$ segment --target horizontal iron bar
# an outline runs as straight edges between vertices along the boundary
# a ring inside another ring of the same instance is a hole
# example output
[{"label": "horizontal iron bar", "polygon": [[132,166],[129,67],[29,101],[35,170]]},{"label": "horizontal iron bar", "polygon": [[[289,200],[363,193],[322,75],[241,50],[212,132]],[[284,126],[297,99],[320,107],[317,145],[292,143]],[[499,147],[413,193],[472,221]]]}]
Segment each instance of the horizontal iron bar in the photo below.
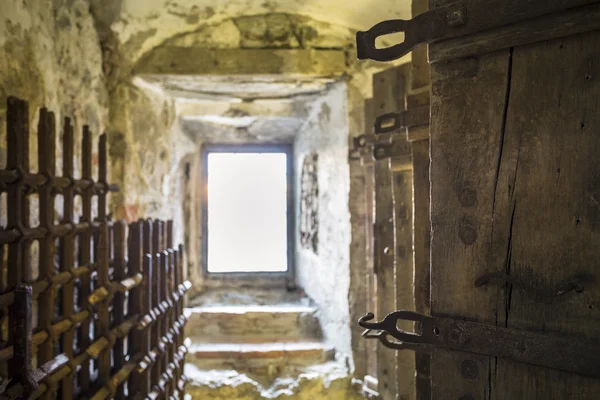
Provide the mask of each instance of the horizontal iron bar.
[{"label": "horizontal iron bar", "polygon": [[48,176],[44,174],[34,173],[21,173],[19,169],[10,169],[6,170],[0,170],[0,185],[17,184],[22,180],[23,184],[34,189],[38,189],[44,186],[48,186],[60,193],[68,188],[72,188],[78,191],[83,191],[92,188],[95,193],[103,194],[109,192],[119,192],[119,186],[112,184],[108,184],[104,182],[95,182],[90,179],[75,179],[64,177]]}]

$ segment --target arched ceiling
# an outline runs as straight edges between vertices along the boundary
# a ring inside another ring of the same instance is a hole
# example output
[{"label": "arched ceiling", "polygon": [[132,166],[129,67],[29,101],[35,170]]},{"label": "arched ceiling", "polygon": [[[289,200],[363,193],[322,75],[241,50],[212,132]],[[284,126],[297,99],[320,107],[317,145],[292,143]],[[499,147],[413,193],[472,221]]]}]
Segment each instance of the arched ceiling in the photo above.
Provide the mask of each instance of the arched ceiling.
[{"label": "arched ceiling", "polygon": [[168,39],[180,34],[196,31],[203,26],[220,22],[233,17],[271,13],[286,13],[302,15],[320,21],[357,30],[364,30],[385,19],[409,19],[411,12],[411,0],[346,0],[342,2],[338,0],[168,0],[105,0],[98,3],[104,18],[109,20],[110,27],[121,43],[128,44],[127,48],[138,55],[146,52]]}]

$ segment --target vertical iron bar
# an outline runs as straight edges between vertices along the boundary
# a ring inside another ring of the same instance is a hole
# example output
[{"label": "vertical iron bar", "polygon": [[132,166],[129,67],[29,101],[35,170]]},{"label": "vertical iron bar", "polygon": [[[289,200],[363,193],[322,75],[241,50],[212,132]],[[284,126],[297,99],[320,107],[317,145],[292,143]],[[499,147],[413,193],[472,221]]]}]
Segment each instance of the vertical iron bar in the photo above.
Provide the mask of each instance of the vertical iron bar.
[{"label": "vertical iron bar", "polygon": [[[169,319],[168,298],[169,295],[168,290],[168,278],[169,254],[167,250],[163,250],[161,253],[161,258],[160,271],[161,277],[160,281],[161,283],[160,287],[161,291],[161,301],[164,307],[164,311],[161,316],[162,321],[161,326],[161,335],[165,348],[160,360],[162,373],[168,370],[169,354],[171,351],[171,347],[168,340]],[[169,385],[167,384],[163,389],[165,394],[169,392]],[[164,245],[164,239],[163,241],[163,247]]]},{"label": "vertical iron bar", "polygon": [[18,379],[24,390],[23,397],[27,398],[29,394],[36,390],[38,386],[32,367],[32,333],[33,329],[32,312],[32,290],[31,286],[19,285],[14,290],[14,302],[11,314],[13,321],[12,327],[14,352],[11,368],[13,373]]},{"label": "vertical iron bar", "polygon": [[[96,244],[96,254],[98,272],[97,283],[97,287],[109,290],[109,256],[108,252],[109,246],[109,232],[107,223],[103,223],[97,236],[99,240]],[[98,309],[98,318],[94,335],[97,339],[102,337],[107,338],[110,331],[109,299],[105,299],[100,305]],[[98,355],[98,378],[94,384],[99,387],[106,385],[111,376],[111,365],[110,348],[106,348]]]},{"label": "vertical iron bar", "polygon": [[[155,307],[154,300],[154,280],[155,276],[154,269],[155,268],[152,244],[154,236],[152,221],[143,221],[144,230],[142,239],[144,243],[143,253],[144,255],[144,285],[145,293],[143,293],[142,306],[144,313],[148,313]],[[154,334],[154,327],[150,327],[144,331],[145,342],[143,344],[145,347],[145,354],[148,354],[156,348],[156,340]],[[148,368],[142,377],[145,378],[143,390],[146,395],[152,391],[153,368]]]},{"label": "vertical iron bar", "polygon": [[[180,253],[179,249],[176,249],[174,253],[173,266],[173,281],[174,291],[178,293],[181,282],[181,278],[179,273]],[[179,297],[174,306],[174,321],[180,321],[180,317],[182,313],[181,302],[181,297]],[[183,326],[179,326],[179,330],[175,338],[175,343],[174,347],[177,352],[182,344]],[[175,372],[175,386],[179,391],[179,383],[181,376],[181,365],[183,364],[183,360],[180,360],[180,363],[178,367]]]},{"label": "vertical iron bar", "polygon": [[[176,333],[174,329],[174,323],[176,319],[175,313],[176,309],[173,299],[174,289],[173,285],[174,281],[173,272],[174,274],[174,265],[175,253],[173,249],[173,221],[169,219],[166,223],[166,245],[168,256],[166,276],[166,296],[170,308],[166,316],[167,333],[170,340],[166,363],[168,365],[172,365],[175,361],[175,354],[177,351]],[[175,393],[177,378],[174,370],[173,376],[169,383],[169,394],[172,395]]]},{"label": "vertical iron bar", "polygon": [[[52,186],[55,180],[55,142],[56,144],[54,114],[43,107],[40,111],[38,129],[38,157],[39,173],[46,177],[46,181],[39,193],[39,204],[40,226],[45,229],[46,233],[40,241],[39,254],[39,280],[49,280],[55,272],[54,263],[54,242],[55,238],[54,231],[54,196]],[[54,295],[55,291],[53,287],[49,287],[38,296],[39,328],[49,332],[54,318]],[[54,358],[55,337],[51,336],[38,347],[37,359],[38,365],[42,365]],[[50,389],[43,394],[43,399],[50,399],[53,394]]]},{"label": "vertical iron bar", "polygon": [[[143,298],[151,279],[146,273],[142,266],[144,254],[142,241],[147,233],[143,231],[144,226],[142,220],[129,225],[128,258],[128,274],[133,275],[137,273],[143,273],[143,282],[129,293],[128,304],[128,316],[137,315],[141,317],[151,310],[145,308]],[[149,351],[144,347],[148,340],[147,336],[149,332],[146,330],[133,329],[129,336],[128,345],[128,353],[130,357],[138,357],[145,356]],[[128,388],[130,396],[138,393],[142,396],[147,394],[144,390],[145,382],[145,374],[141,374],[134,372],[130,378]]]},{"label": "vertical iron bar", "polygon": [[[69,119],[65,117],[63,136],[63,177],[68,178],[72,184],[63,191],[63,213],[62,224],[73,224],[74,202],[73,176],[74,164],[74,131]],[[73,233],[69,232],[63,238],[61,243],[60,260],[60,272],[66,272],[70,271],[74,266],[74,251],[75,237]],[[61,313],[64,317],[68,319],[72,317],[74,312],[74,282],[71,280],[62,286]],[[75,327],[71,327],[68,331],[63,334],[61,350],[69,359],[73,359],[74,353],[73,346],[74,348]],[[73,386],[74,370],[69,375],[62,380],[60,392],[60,397],[64,400],[68,400],[73,398]]]},{"label": "vertical iron bar", "polygon": [[[125,252],[126,248],[125,222],[121,220],[114,223],[114,280],[119,282],[126,278],[126,256]],[[116,292],[113,303],[113,325],[117,326],[124,321],[124,313],[125,293]],[[114,370],[119,371],[125,363],[125,348],[123,339],[117,339],[113,348]],[[115,393],[115,399],[124,399],[124,386],[120,384]],[[130,263],[135,262],[135,252],[130,246],[129,251]],[[130,356],[136,354],[130,350],[135,345],[131,339],[128,343],[128,352]],[[136,227],[131,226],[129,233],[131,239],[136,233]],[[134,299],[130,296],[129,303],[129,309],[131,310]]]},{"label": "vertical iron bar", "polygon": [[[29,173],[29,129],[28,106],[26,102],[10,96],[7,101],[7,169],[17,171],[18,181],[7,187],[7,229],[15,229],[20,235],[18,240],[9,244],[8,249],[7,291],[13,290],[23,282],[23,276],[27,274],[26,268],[30,268],[28,242],[23,238],[24,230],[29,223],[29,211],[28,202],[25,192],[24,176]],[[16,317],[15,303],[9,311],[9,326],[17,324]],[[16,345],[17,341],[23,339],[16,336],[14,330],[9,330],[8,345]],[[18,369],[13,363],[9,363],[7,378],[12,378]]]},{"label": "vertical iron bar", "polygon": [[[169,327],[169,331],[171,334],[171,351],[169,354],[169,363],[176,366],[176,356],[178,349],[178,331],[175,325],[178,318],[177,310],[178,306],[175,300],[175,293],[176,289],[175,282],[176,250],[170,247],[169,250],[169,272],[168,276],[169,286],[168,294],[171,307],[169,315],[170,320]],[[170,388],[171,388],[171,395],[174,395],[177,387],[178,377],[177,370],[174,370]]]},{"label": "vertical iron bar", "polygon": [[[173,285],[174,279],[173,275],[174,267],[174,256],[175,252],[172,248],[173,238],[173,221],[169,219],[166,223],[166,244],[168,256],[167,262],[166,281],[166,295],[169,306],[169,310],[166,316],[167,332],[169,339],[169,351],[168,349],[166,364],[170,367],[175,363],[175,354],[177,350],[176,341],[176,335],[174,323],[176,321],[175,314],[175,304],[173,300]],[[172,376],[169,382],[169,395],[174,395],[176,388],[176,374],[174,370]]]},{"label": "vertical iron bar", "polygon": [[[149,254],[144,254],[143,263],[144,261],[144,279],[143,286],[144,288],[142,308],[145,314],[149,313],[152,308],[153,291],[152,290],[152,283],[154,275],[153,262],[152,256]],[[151,342],[152,342],[152,331],[148,328],[140,333],[140,347],[142,350],[143,354],[149,354],[153,349]],[[152,368],[147,368],[141,377],[141,394],[146,395],[152,391]]]},{"label": "vertical iron bar", "polygon": [[[154,306],[154,293],[153,289],[154,281],[154,268],[152,251],[153,231],[153,226],[151,221],[140,221],[139,224],[143,226],[143,234],[142,238],[143,242],[143,264],[144,274],[143,289],[140,294],[141,305],[141,309],[144,315],[149,314]],[[145,356],[155,349],[154,328],[150,327],[140,332],[140,349]],[[141,377],[141,391],[143,395],[149,394],[152,390],[152,386],[153,368],[147,368]]]},{"label": "vertical iron bar", "polygon": [[108,191],[107,172],[107,134],[102,134],[99,138],[98,153],[99,173],[99,177],[98,182],[104,185],[104,189],[102,189],[98,195],[98,221],[107,221],[107,195]]},{"label": "vertical iron bar", "polygon": [[[162,275],[160,271],[162,263],[161,256],[161,249],[162,227],[159,221],[154,221],[152,233],[152,249],[154,258],[153,262],[154,270],[156,273],[153,280],[152,291],[153,299],[152,297],[153,308],[159,307],[161,302],[161,281]],[[152,327],[152,348],[158,351],[160,342],[162,335],[162,316],[157,316],[156,321]],[[162,365],[160,357],[158,357],[153,367],[152,380],[153,386],[159,383],[162,372]]]},{"label": "vertical iron bar", "polygon": [[[82,179],[92,182],[92,136],[88,126],[84,126],[83,130],[82,147]],[[91,245],[93,229],[90,227],[85,229],[80,236],[79,249],[79,266],[89,266],[92,270],[91,255]],[[83,190],[82,197],[82,204],[83,208],[82,213],[81,222],[92,223],[91,201],[92,199],[93,187],[90,185]],[[90,276],[85,275],[80,278],[80,288],[79,292],[81,309],[90,309],[89,299],[88,298],[91,293],[90,280]],[[79,383],[82,393],[87,393],[90,388],[90,360],[88,359],[82,362],[79,379]],[[90,323],[86,321],[80,326],[78,345],[80,349],[86,349],[91,345],[90,330]]]},{"label": "vertical iron bar", "polygon": [[[181,243],[178,248],[178,258],[176,267],[178,271],[178,284],[182,284],[186,281],[184,271],[184,248]],[[185,296],[181,295],[179,302],[179,317],[183,316],[184,310],[185,300]],[[184,345],[185,337],[185,325],[181,327],[179,339],[179,346]],[[185,360],[182,360],[179,370],[179,379],[181,380],[184,376],[184,370]],[[183,392],[183,386],[181,389]]]},{"label": "vertical iron bar", "polygon": [[26,242],[23,236],[24,230],[29,222],[29,215],[23,177],[29,172],[29,133],[28,108],[27,103],[14,97],[9,97],[7,103],[7,169],[17,171],[19,177],[16,183],[8,187],[7,194],[8,205],[7,220],[7,230],[14,229],[21,235],[18,241],[10,244],[8,262],[8,285],[7,290],[11,290],[21,283],[23,278],[23,265],[30,265],[27,262],[28,254]]}]

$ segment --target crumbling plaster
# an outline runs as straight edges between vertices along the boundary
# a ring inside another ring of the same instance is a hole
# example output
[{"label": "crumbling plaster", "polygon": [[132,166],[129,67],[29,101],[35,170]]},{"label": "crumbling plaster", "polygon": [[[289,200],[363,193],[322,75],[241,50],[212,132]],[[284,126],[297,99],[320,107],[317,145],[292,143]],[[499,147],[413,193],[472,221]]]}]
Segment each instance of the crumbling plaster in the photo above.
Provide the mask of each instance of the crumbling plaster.
[{"label": "crumbling plaster", "polygon": [[[200,149],[204,143],[236,144],[245,143],[292,143],[299,129],[310,112],[315,98],[320,94],[315,94],[276,98],[257,99],[250,101],[242,101],[237,97],[189,98],[191,97],[177,98],[176,102],[177,123],[186,135],[195,141],[195,147],[188,148],[190,152],[186,160],[187,167],[185,175],[185,197],[183,202],[185,231],[188,262],[188,275],[194,284],[192,290],[194,294],[201,292],[207,282],[201,273],[202,257],[200,245],[202,217],[200,206],[202,191],[202,164],[200,156]],[[272,94],[276,95],[278,90],[272,87]],[[287,84],[283,83],[282,89],[287,91]],[[223,91],[228,92],[227,86]]]},{"label": "crumbling plaster", "polygon": [[[331,26],[336,26],[359,30],[364,30],[385,19],[410,19],[410,1],[406,0],[369,1],[349,0],[343,3],[333,0],[262,0],[258,1],[248,0],[231,0],[215,2],[208,0],[127,0],[109,0],[110,5],[102,6],[112,10],[105,18],[110,23],[120,42],[125,44],[133,60],[137,60],[144,54],[168,39],[181,34],[193,32],[206,25],[215,25],[233,17],[280,13],[302,16],[314,21],[324,21]],[[231,38],[229,31],[221,31],[216,37]],[[326,41],[321,47],[330,47]],[[261,40],[256,42],[260,46]]]},{"label": "crumbling plaster", "polygon": [[[336,357],[352,366],[351,325],[348,299],[350,287],[350,252],[351,232],[349,206],[350,178],[348,159],[348,127],[346,82],[341,82],[334,85],[322,96],[315,100],[311,114],[307,118],[305,124],[300,130],[295,141],[294,152],[296,171],[296,187],[300,187],[301,171],[304,158],[317,153],[319,162],[317,177],[319,188],[318,202],[319,206],[318,221],[319,249],[317,253],[300,245],[299,234],[296,238],[296,263],[298,283],[318,306],[319,315],[326,341],[336,348]],[[295,205],[298,217],[300,208],[300,196],[297,194]]]},{"label": "crumbling plaster", "polygon": [[[80,136],[83,124],[88,124],[96,140],[99,133],[103,131],[108,121],[108,98],[101,69],[102,55],[93,19],[86,0],[33,0],[25,2],[17,0],[3,0],[0,7],[2,15],[0,19],[0,166],[6,163],[6,144],[5,117],[7,96],[16,96],[30,102],[30,127],[37,127],[37,110],[43,106],[56,113],[57,129],[62,125],[62,119],[69,116]],[[60,141],[61,135],[57,135],[58,152],[57,167],[62,166]],[[37,143],[33,135],[30,144],[30,153],[36,155]],[[32,167],[37,169],[37,161],[32,158]],[[76,175],[81,166],[76,164]],[[78,155],[80,146],[76,146],[76,155]],[[31,129],[32,136],[35,130]]]},{"label": "crumbling plaster", "polygon": [[[64,118],[69,117],[75,132],[75,154],[74,177],[81,177],[81,141],[83,125],[89,125],[93,140],[93,175],[98,176],[97,140],[108,124],[108,97],[102,71],[102,53],[94,24],[94,19],[85,0],[30,0],[26,2],[19,0],[2,0],[0,10],[0,168],[5,168],[7,159],[6,108],[8,96],[15,96],[29,102],[29,139],[30,167],[33,172],[38,170],[37,146],[37,129],[39,110],[43,105],[55,114],[56,128],[56,170],[58,175],[62,175],[62,128]],[[30,197],[30,224],[35,227],[39,221],[38,203],[35,197]],[[0,226],[6,226],[6,200],[0,203]],[[55,200],[57,217],[61,218],[63,212],[61,198]],[[81,210],[81,201],[76,201],[74,205],[75,217],[77,221]],[[32,269],[36,268],[36,247],[32,246]],[[97,210],[93,208],[93,216],[97,216]]]},{"label": "crumbling plaster", "polygon": [[[265,2],[234,0],[217,4],[202,0],[163,1],[159,0],[27,0],[6,0],[1,9],[3,16],[0,20],[0,96],[16,95],[30,101],[33,111],[44,104],[57,113],[57,122],[66,116],[72,117],[77,133],[84,124],[89,124],[96,140],[98,134],[106,129],[110,136],[111,168],[112,180],[121,185],[123,191],[112,199],[113,214],[131,221],[141,216],[172,218],[176,221],[176,241],[186,241],[189,260],[198,260],[198,249],[188,245],[197,239],[193,230],[183,230],[185,224],[195,220],[190,204],[198,197],[198,188],[185,183],[198,178],[195,166],[200,143],[178,113],[186,108],[182,97],[197,99],[199,94],[186,89],[175,93],[134,77],[131,72],[156,50],[173,47],[191,51],[195,49],[209,49],[217,60],[221,51],[232,50],[230,70],[249,73],[241,68],[248,63],[237,50],[256,50],[276,61],[275,72],[286,74],[289,68],[305,68],[305,64],[296,64],[286,61],[295,54],[312,56],[317,64],[304,72],[313,77],[325,75],[345,82],[346,105],[328,106],[333,114],[343,109],[346,114],[346,132],[353,137],[364,132],[364,99],[371,96],[371,74],[394,64],[355,62],[354,30],[367,28],[383,19],[409,17],[409,1],[395,0],[371,2],[297,1],[292,0]],[[214,107],[223,109],[214,115],[227,114],[238,108],[250,115],[283,103],[298,115],[310,116],[314,109],[295,101],[245,99],[233,107],[229,100]],[[332,309],[347,309],[350,283],[345,271],[340,277],[327,271],[330,283],[341,279],[342,296],[335,296],[335,305],[329,312],[336,321],[329,328],[344,324],[342,354],[350,354],[349,340],[344,339],[350,322],[347,314],[334,318]],[[6,160],[5,104],[0,102],[0,165]],[[321,305],[331,300],[311,285],[306,273],[300,278]],[[361,258],[346,260],[346,248],[339,254],[330,256],[345,265],[363,262]],[[219,74],[223,69],[220,65],[204,66],[197,74]],[[347,150],[347,143],[339,142],[337,157]],[[349,185],[347,172],[341,172],[341,185]],[[323,266],[322,261],[309,260],[309,266]],[[190,273],[197,274],[197,265],[190,261]],[[36,113],[31,112],[31,127],[36,126]],[[350,246],[350,240],[344,236],[342,248]],[[362,238],[352,237],[352,243],[360,245]],[[209,100],[216,100],[211,94],[201,93]],[[37,142],[31,140],[32,155]],[[347,213],[348,204],[339,212]],[[305,49],[308,53],[292,53]],[[63,164],[59,154],[57,165]]]},{"label": "crumbling plaster", "polygon": [[[319,226],[328,232],[323,239],[318,258],[299,250],[296,258],[298,282],[319,305],[326,340],[335,345],[339,356],[353,366],[353,353],[350,333],[357,313],[351,308],[365,283],[360,280],[351,281],[350,270],[365,262],[366,240],[362,229],[350,239],[350,210],[363,188],[350,185],[350,173],[347,158],[349,137],[364,133],[364,100],[372,96],[371,73],[392,65],[372,62],[355,62],[354,29],[313,20],[304,15],[275,14],[234,17],[201,25],[163,41],[154,50],[144,51],[158,33],[154,28],[123,44],[126,66],[120,66],[121,71],[143,70],[151,64],[150,73],[161,72],[160,77],[144,76],[145,84],[159,87],[150,91],[136,87],[134,91],[137,95],[174,98],[174,121],[159,117],[165,106],[147,107],[140,98],[130,98],[125,102],[113,101],[113,107],[128,109],[139,114],[140,127],[130,126],[125,129],[129,138],[138,137],[139,147],[129,148],[143,159],[145,151],[157,152],[159,147],[165,147],[143,128],[146,121],[158,120],[164,136],[183,145],[178,155],[167,152],[168,163],[159,160],[153,172],[160,171],[169,177],[154,180],[154,185],[141,184],[151,190],[144,197],[132,198],[135,203],[123,203],[122,208],[144,215],[155,213],[165,217],[178,216],[172,213],[178,208],[182,210],[181,225],[176,225],[186,244],[189,277],[194,283],[193,293],[200,293],[205,282],[201,274],[200,227],[201,218],[199,206],[201,173],[199,151],[204,141],[235,142],[256,140],[259,134],[270,140],[292,140],[300,132],[305,132],[304,151],[321,143],[332,150],[329,155],[319,155],[320,170],[330,170],[319,177],[319,186],[331,189],[321,191],[323,205],[319,208],[324,220]],[[212,84],[190,82],[194,75],[222,75],[223,71],[254,75],[264,72],[261,60],[248,59],[246,50],[253,50],[252,56],[271,61],[269,72],[275,74],[303,73],[304,79],[279,82],[277,92],[261,98],[256,94],[261,82],[248,81],[236,87],[230,75],[214,80]],[[318,95],[305,101],[306,79],[327,78],[338,81],[337,98],[324,100]],[[181,182],[161,208],[150,205],[151,211],[146,211],[153,195],[161,195],[156,189],[164,179],[171,182]],[[313,61],[310,68],[288,61],[299,54],[300,60],[310,56]],[[248,126],[235,127],[217,123],[227,121],[242,125],[257,115],[263,123],[250,122]],[[186,66],[187,75],[169,78],[168,75],[179,72],[177,64]],[[142,165],[127,161],[128,165],[122,168],[124,175]],[[117,93],[123,85],[132,90],[127,78],[116,81]],[[321,56],[341,55],[341,63],[333,63]],[[336,123],[325,122],[327,108]],[[315,126],[320,118],[327,128]],[[116,36],[123,37],[117,22]],[[269,138],[264,132],[280,132]],[[141,179],[135,174],[127,179]],[[287,62],[278,62],[280,56]],[[310,53],[293,53],[306,50]]]}]

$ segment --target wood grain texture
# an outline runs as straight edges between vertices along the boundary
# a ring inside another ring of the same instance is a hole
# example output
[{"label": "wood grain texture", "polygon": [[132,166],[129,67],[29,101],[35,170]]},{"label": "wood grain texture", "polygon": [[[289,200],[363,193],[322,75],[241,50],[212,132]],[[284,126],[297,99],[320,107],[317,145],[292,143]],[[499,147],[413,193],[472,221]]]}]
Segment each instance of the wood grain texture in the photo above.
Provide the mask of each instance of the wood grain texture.
[{"label": "wood grain texture", "polygon": [[[599,274],[600,255],[600,165],[597,161],[600,151],[598,104],[600,100],[600,81],[597,76],[600,66],[600,33],[591,33],[515,48],[512,57],[510,93],[506,106],[506,119],[495,191],[490,272],[503,271],[541,289],[550,289],[576,274]],[[598,338],[600,334],[600,287],[594,285],[579,293],[570,293],[554,301],[543,302],[518,288],[508,285],[498,300],[503,301],[498,324],[511,328],[567,334],[575,337]],[[492,398],[596,399],[600,390],[600,380],[499,360],[492,371],[491,390]]]},{"label": "wood grain texture", "polygon": [[430,204],[429,159],[429,140],[414,142],[412,146],[414,198],[413,228],[414,262],[414,274],[415,310],[420,313],[429,314],[430,310],[430,221],[429,208]]},{"label": "wood grain texture", "polygon": [[[524,21],[552,14],[562,14],[575,7],[581,7],[597,3],[597,0],[529,0],[525,1],[521,0],[490,1],[483,3],[477,0],[464,0],[460,2],[453,0],[429,0],[429,8],[433,11],[451,5],[456,6],[446,10],[439,10],[437,15],[441,14],[441,18],[429,30],[423,30],[422,36],[429,36],[438,42],[444,41],[455,38],[464,38],[473,37],[486,31],[518,24]],[[444,22],[456,19],[457,4],[462,12],[462,23],[452,26]],[[429,61],[437,54],[437,50],[429,51]],[[454,18],[445,17],[449,11]],[[437,47],[432,42],[431,47]]]},{"label": "wood grain texture", "polygon": [[566,11],[536,18],[507,26],[485,31],[480,34],[451,39],[429,45],[429,61],[433,63],[440,62],[482,54],[521,45],[529,44],[600,29],[600,4],[592,4]]},{"label": "wood grain texture", "polygon": [[[352,234],[352,242],[350,246],[351,268],[351,293],[349,297],[352,334],[352,347],[354,366],[354,374],[362,380],[368,373],[368,346],[376,343],[363,339],[362,330],[357,323],[358,319],[373,309],[369,308],[368,293],[368,276],[369,272],[368,257],[369,245],[367,241],[370,236],[368,232],[372,227],[372,204],[370,210],[368,198],[373,195],[368,192],[367,180],[371,179],[368,168],[359,161],[350,162],[350,176],[351,180],[350,197],[355,200],[349,203],[350,207]],[[369,111],[365,111],[365,117],[369,117]],[[368,109],[369,100],[364,103]],[[367,123],[372,125],[372,117]]]},{"label": "wood grain texture", "polygon": [[[375,272],[375,233],[374,229],[375,207],[375,182],[374,163],[365,166],[366,185],[365,189],[367,197],[367,207],[366,238],[367,248],[366,252],[367,276],[367,310],[377,310],[377,278]],[[375,340],[366,342],[367,358],[367,375],[377,379],[378,363],[377,352],[378,344]],[[374,108],[374,99],[369,99],[365,101],[365,126],[370,129],[373,125],[375,118],[373,110]]]},{"label": "wood grain texture", "polygon": [[[600,68],[600,34],[589,33],[519,47],[469,59],[432,65],[431,186],[432,194],[432,313],[508,327],[594,338],[600,333],[598,314],[600,291],[596,286],[549,301],[543,301],[509,284],[474,287],[474,280],[484,273],[504,272],[540,289],[551,289],[578,273],[597,274],[600,219],[598,197],[600,193],[600,168],[595,161],[600,153],[600,137],[594,133],[600,123],[596,115],[600,86],[595,76]],[[434,350],[432,357],[433,398],[536,399],[594,399],[600,391],[599,380],[498,359]]]},{"label": "wood grain texture", "polygon": [[[493,200],[499,150],[503,129],[503,113],[508,83],[509,53],[505,51],[472,59],[432,65],[431,176],[431,314],[437,316],[447,316],[496,324],[498,290],[481,291],[474,288],[474,280],[489,269],[488,263],[491,240]],[[486,357],[433,349],[431,361],[432,399],[457,399],[468,395],[476,399],[488,398],[488,371],[494,361]],[[470,364],[478,373],[476,379],[466,379],[462,373],[464,363]]]},{"label": "wood grain texture", "polygon": [[[399,158],[377,162],[375,167],[376,203],[376,225],[380,235],[376,249],[377,259],[376,263],[378,295],[378,314],[380,318],[399,308],[414,309],[413,284],[412,235],[412,172],[410,168],[410,146],[406,140],[395,140],[399,147],[406,147],[408,152],[398,152]],[[415,399],[415,381],[414,374],[415,362],[413,353],[393,351],[384,347],[379,350],[380,371],[378,375],[381,396],[386,399]],[[373,76],[374,112],[375,116],[390,112],[398,112],[404,110],[404,98],[406,91],[405,78],[408,66],[386,70]],[[392,361],[387,359],[390,354],[395,357],[393,374],[391,378],[387,378],[392,367]],[[392,393],[392,383],[396,391]],[[387,370],[388,375],[382,373]]]},{"label": "wood grain texture", "polygon": [[[389,158],[375,163],[374,169],[375,191],[375,270],[377,282],[377,315],[384,316],[396,309],[394,273],[394,232],[392,183],[391,162]],[[379,385],[379,394],[385,399],[394,399],[397,391],[396,380],[396,363],[397,353],[377,343],[378,362],[377,376]],[[394,104],[390,104],[391,82],[395,81],[395,71],[388,70],[374,75],[373,85],[374,101],[374,115],[394,111]]]},{"label": "wood grain texture", "polygon": [[[395,239],[395,279],[396,309],[405,310],[414,310],[414,275],[413,242],[413,174],[411,169],[393,173],[394,215]],[[397,361],[398,399],[414,399],[416,395],[415,384],[415,353],[411,351],[399,351]],[[413,327],[412,323],[406,322],[399,324],[400,328],[410,331]]]}]

